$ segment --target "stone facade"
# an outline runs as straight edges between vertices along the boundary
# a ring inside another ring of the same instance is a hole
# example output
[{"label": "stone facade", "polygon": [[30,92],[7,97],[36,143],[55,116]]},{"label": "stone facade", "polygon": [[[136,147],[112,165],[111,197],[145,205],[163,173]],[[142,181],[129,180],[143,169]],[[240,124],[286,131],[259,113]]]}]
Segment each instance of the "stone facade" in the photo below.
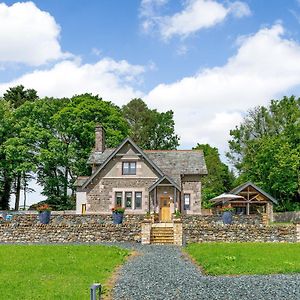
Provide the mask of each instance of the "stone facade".
[{"label": "stone facade", "polygon": [[300,211],[289,211],[291,212],[287,212],[273,213],[273,221],[276,222],[300,222]]},{"label": "stone facade", "polygon": [[136,210],[126,209],[126,213],[139,214],[146,213],[149,209],[149,197],[148,188],[154,183],[155,179],[147,178],[103,178],[95,184],[91,184],[87,193],[87,209],[89,212],[106,213],[111,213],[111,208],[115,206],[115,192],[120,191],[126,192],[124,191],[132,192],[137,191],[142,192],[142,209]]},{"label": "stone facade", "polygon": [[[190,194],[190,202],[191,200],[190,206],[190,210],[186,210],[186,214],[201,214],[201,184],[199,176],[184,176],[183,180],[182,181],[182,196],[185,194]],[[184,199],[181,201],[184,202]]]}]

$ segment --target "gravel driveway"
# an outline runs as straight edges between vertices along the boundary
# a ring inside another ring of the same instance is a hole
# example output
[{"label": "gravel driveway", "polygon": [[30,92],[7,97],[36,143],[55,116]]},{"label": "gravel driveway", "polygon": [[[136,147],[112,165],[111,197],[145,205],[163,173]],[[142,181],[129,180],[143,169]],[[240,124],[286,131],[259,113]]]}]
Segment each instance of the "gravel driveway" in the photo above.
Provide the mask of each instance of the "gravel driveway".
[{"label": "gravel driveway", "polygon": [[175,246],[166,246],[152,245],[148,246],[121,244],[117,245],[137,250],[139,254],[127,262],[122,268],[113,292],[113,299],[139,300],[148,299],[207,299],[212,300],[217,299],[228,300],[235,299],[242,300],[246,299],[267,300],[285,299],[292,300],[300,300],[300,275],[241,276],[229,277],[222,276],[215,277],[202,275],[198,268],[188,259],[182,255],[180,248]]}]

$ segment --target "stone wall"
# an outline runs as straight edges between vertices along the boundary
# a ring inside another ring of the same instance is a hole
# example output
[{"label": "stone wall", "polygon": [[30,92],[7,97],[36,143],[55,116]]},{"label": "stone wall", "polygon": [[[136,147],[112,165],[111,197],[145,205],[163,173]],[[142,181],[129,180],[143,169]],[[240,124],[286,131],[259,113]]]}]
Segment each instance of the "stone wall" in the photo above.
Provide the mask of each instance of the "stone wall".
[{"label": "stone wall", "polygon": [[183,216],[183,230],[185,241],[186,243],[201,242],[300,242],[300,225],[276,226],[265,226],[262,221],[262,217],[258,215],[253,215],[245,216],[247,215],[234,216],[234,220],[232,225],[224,225],[221,220],[221,216],[214,215],[212,216]]},{"label": "stone wall", "polygon": [[274,222],[300,222],[300,211],[290,211],[292,212],[287,212],[273,213],[273,218]]},{"label": "stone wall", "polygon": [[[12,221],[0,223],[0,243],[83,243],[124,241],[133,242],[141,242],[142,221],[145,215],[124,215],[124,220],[122,225],[113,225],[111,215],[52,215],[50,224],[46,225],[40,225],[37,214],[21,214],[19,215],[14,215]],[[262,224],[260,216],[235,216],[234,224],[230,225],[223,225],[219,216],[183,216],[183,237],[187,243],[196,242],[284,242],[300,242],[300,224],[284,226],[266,226]],[[183,238],[178,236],[179,239]]]},{"label": "stone wall", "polygon": [[185,243],[212,242],[297,242],[297,232],[296,225],[286,226],[273,226],[253,225],[239,224],[231,225],[209,224],[185,224],[184,229]]},{"label": "stone wall", "polygon": [[126,242],[140,242],[141,238],[141,221],[144,215],[124,215],[124,220],[122,225],[113,225],[111,215],[57,215],[51,216],[50,224],[46,225],[41,225],[38,220],[38,216],[35,214],[27,215],[23,214],[21,215],[14,215],[13,220],[9,222],[0,223],[0,243],[82,243],[105,242],[113,242],[117,241]]},{"label": "stone wall", "polygon": [[[203,224],[205,225],[210,224],[217,224],[221,225],[223,224],[222,220],[222,216],[217,214],[212,214],[214,215],[183,215],[183,223],[186,224],[192,224],[200,226]],[[233,215],[233,224],[239,224],[258,225],[263,224],[263,219],[262,215]]]}]

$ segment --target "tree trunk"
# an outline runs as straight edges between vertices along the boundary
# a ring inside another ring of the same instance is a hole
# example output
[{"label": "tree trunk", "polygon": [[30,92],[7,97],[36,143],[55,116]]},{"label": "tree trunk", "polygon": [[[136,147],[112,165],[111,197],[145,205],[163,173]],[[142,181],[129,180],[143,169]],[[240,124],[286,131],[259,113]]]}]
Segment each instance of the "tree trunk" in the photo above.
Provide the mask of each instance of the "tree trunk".
[{"label": "tree trunk", "polygon": [[9,210],[9,203],[11,191],[12,182],[12,178],[7,174],[9,173],[4,171],[4,180],[2,193],[0,193],[0,209],[5,210]]},{"label": "tree trunk", "polygon": [[19,173],[17,176],[16,190],[15,205],[15,209],[16,211],[19,210],[20,197],[21,187],[21,176]]}]

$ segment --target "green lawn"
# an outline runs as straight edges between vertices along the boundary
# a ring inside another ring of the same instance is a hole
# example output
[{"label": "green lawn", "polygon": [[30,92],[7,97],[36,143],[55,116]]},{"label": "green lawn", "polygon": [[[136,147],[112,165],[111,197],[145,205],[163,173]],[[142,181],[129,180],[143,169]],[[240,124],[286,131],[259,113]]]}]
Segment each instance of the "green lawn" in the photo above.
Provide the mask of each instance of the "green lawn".
[{"label": "green lawn", "polygon": [[191,244],[187,246],[186,250],[203,269],[206,274],[213,275],[227,275],[250,274],[268,274],[291,273],[300,273],[300,244],[274,243],[205,243],[201,244]]},{"label": "green lawn", "polygon": [[0,245],[0,299],[50,299],[89,299],[89,288],[91,284],[95,282],[106,283],[114,270],[116,266],[120,265],[126,258],[128,251],[114,247],[95,245]]}]

